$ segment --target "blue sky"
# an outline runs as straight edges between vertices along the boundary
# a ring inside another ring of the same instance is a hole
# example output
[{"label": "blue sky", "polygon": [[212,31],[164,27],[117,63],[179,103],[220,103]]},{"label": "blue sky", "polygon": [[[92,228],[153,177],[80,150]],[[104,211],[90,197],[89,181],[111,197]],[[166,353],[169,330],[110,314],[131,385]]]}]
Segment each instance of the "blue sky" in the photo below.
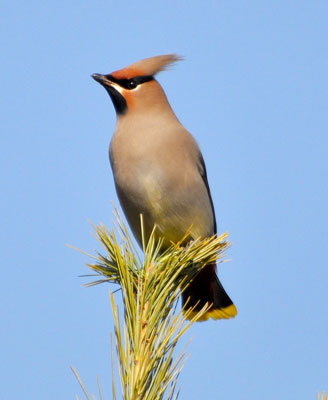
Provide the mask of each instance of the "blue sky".
[{"label": "blue sky", "polygon": [[84,263],[89,259],[65,246],[67,242],[90,252],[100,248],[91,234],[90,221],[111,226],[113,201],[117,201],[107,154],[109,141],[115,125],[115,113],[107,94],[89,77],[93,72],[108,73],[145,57],[173,52],[183,55],[185,60],[158,77],[179,118],[199,142],[205,159],[220,232],[228,231],[233,245],[228,254],[232,261],[223,265],[219,272],[222,282],[238,307],[239,315],[235,320],[196,324],[188,335],[195,337],[189,348],[190,357],[181,376],[181,399],[315,399],[317,391],[328,390],[327,339],[328,335],[327,196],[328,157],[327,84],[328,3],[324,1],[211,1],[203,2],[189,1],[143,2],[69,1],[65,2],[4,0],[0,17],[1,63],[1,227],[2,281],[0,296],[1,318],[0,399],[71,399],[81,392],[68,366],[77,368],[90,392],[97,392],[96,375],[100,377],[106,399],[110,399],[110,335],[113,325],[107,285],[86,289],[81,285],[87,281],[77,276],[88,273]]}]

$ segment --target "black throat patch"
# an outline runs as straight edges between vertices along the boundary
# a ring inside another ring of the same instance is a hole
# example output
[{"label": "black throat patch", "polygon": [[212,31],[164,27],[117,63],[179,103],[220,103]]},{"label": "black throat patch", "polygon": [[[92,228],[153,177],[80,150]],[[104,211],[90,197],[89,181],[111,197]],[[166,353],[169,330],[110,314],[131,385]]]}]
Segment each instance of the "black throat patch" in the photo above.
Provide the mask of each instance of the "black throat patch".
[{"label": "black throat patch", "polygon": [[108,93],[113,103],[116,113],[122,115],[126,113],[127,109],[127,103],[122,94],[121,94],[112,86],[106,86],[108,85],[104,86],[104,87]]}]

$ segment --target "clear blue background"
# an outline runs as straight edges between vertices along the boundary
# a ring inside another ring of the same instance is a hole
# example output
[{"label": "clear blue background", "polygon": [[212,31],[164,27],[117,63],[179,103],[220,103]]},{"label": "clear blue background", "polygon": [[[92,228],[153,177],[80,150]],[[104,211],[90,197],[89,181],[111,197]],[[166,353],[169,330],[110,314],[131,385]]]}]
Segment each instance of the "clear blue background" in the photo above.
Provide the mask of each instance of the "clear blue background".
[{"label": "clear blue background", "polygon": [[233,245],[227,256],[233,260],[220,268],[220,278],[238,307],[239,315],[235,320],[196,324],[187,335],[195,337],[189,349],[191,355],[181,377],[181,399],[315,399],[317,391],[328,390],[327,338],[328,332],[327,203],[327,137],[328,1],[162,1],[6,1],[2,3],[0,20],[1,60],[1,264],[0,399],[71,399],[82,392],[68,366],[75,365],[91,393],[97,392],[96,375],[100,376],[105,398],[111,398],[110,335],[113,325],[107,285],[86,289],[81,285],[89,280],[77,277],[89,272],[84,265],[88,258],[64,246],[69,243],[90,252],[100,247],[92,236],[89,221],[111,225],[113,200],[117,202],[107,155],[108,144],[115,125],[114,109],[105,91],[89,77],[92,72],[108,73],[145,57],[173,52],[183,55],[186,59],[158,77],[179,118],[198,140],[206,161],[220,232],[228,231]]}]

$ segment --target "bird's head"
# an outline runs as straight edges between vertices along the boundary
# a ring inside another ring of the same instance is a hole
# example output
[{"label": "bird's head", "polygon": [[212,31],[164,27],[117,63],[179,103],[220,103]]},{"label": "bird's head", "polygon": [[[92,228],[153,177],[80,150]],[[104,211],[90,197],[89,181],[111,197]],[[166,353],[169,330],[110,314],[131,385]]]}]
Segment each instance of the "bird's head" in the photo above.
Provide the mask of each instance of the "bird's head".
[{"label": "bird's head", "polygon": [[179,56],[172,54],[168,54],[144,59],[119,70],[106,75],[98,74],[93,74],[92,77],[104,87],[112,99],[118,117],[135,112],[148,112],[152,109],[161,108],[169,106],[164,92],[160,85],[155,79],[155,75],[166,68],[173,63],[180,60]]}]

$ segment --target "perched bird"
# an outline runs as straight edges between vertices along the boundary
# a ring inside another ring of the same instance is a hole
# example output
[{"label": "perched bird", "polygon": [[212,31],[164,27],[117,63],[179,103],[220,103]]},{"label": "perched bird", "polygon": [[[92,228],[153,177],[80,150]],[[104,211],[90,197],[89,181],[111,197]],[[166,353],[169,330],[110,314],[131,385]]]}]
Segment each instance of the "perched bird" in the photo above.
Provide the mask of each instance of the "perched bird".
[{"label": "perched bird", "polygon": [[[117,114],[116,128],[110,144],[109,155],[119,200],[129,224],[137,241],[141,244],[140,214],[143,214],[146,238],[156,225],[157,233],[164,239],[163,247],[167,248],[171,242],[179,242],[189,229],[191,239],[210,237],[216,234],[216,223],[214,209],[207,178],[203,157],[195,140],[179,121],[171,107],[161,86],[154,76],[181,58],[173,54],[169,54],[144,59],[107,75],[95,74],[91,76],[104,87],[111,98]],[[216,263],[205,266],[182,295],[182,304],[196,308],[191,317],[208,302],[212,307],[200,320],[228,318],[234,317],[237,313],[237,309],[225,291],[216,274]]]}]

